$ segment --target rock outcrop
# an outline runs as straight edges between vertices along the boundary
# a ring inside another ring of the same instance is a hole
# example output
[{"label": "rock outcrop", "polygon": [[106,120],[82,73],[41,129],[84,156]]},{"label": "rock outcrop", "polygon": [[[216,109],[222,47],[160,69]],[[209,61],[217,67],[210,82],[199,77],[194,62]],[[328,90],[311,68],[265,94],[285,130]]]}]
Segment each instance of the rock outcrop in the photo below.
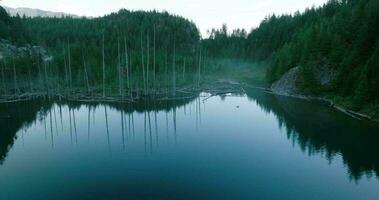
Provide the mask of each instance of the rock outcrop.
[{"label": "rock outcrop", "polygon": [[299,77],[300,73],[299,67],[294,67],[287,72],[277,81],[272,84],[271,89],[274,93],[282,95],[292,95],[300,93],[296,84],[297,81]]},{"label": "rock outcrop", "polygon": [[[272,84],[271,89],[275,94],[284,95],[288,96],[289,95],[301,95],[301,91],[299,89],[298,85],[299,79],[301,76],[301,72],[299,67],[294,67],[287,72],[278,80]],[[316,84],[318,84],[323,87],[330,87],[337,74],[337,71],[326,64],[321,64],[314,66],[312,69],[313,76],[316,82]]]},{"label": "rock outcrop", "polygon": [[9,41],[8,40],[0,39],[0,60],[1,60],[8,57],[16,57],[18,58],[35,56],[40,57],[44,62],[48,62],[52,60],[53,59],[43,47],[39,46],[35,46],[27,45],[22,47],[18,47],[14,45]]}]

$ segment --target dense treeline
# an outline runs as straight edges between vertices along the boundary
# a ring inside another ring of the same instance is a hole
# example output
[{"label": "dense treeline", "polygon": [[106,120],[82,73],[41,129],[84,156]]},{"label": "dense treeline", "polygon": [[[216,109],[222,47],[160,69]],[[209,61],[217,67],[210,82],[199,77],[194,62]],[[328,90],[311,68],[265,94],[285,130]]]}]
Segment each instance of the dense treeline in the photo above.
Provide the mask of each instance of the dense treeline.
[{"label": "dense treeline", "polygon": [[[379,105],[379,0],[331,0],[323,6],[316,8],[311,8],[302,13],[298,12],[292,15],[272,16],[266,18],[258,28],[252,30],[247,36],[242,35],[236,39],[234,35],[227,34],[221,29],[205,43],[208,49],[214,49],[221,56],[236,56],[226,50],[232,47],[239,57],[244,51],[243,58],[258,61],[266,60],[270,63],[267,73],[267,80],[271,83],[278,79],[291,68],[299,66],[303,78],[299,83],[300,89],[311,94],[323,94],[342,97],[343,101],[353,108],[361,109],[363,105]],[[338,75],[332,86],[326,89],[315,83],[311,69],[317,65],[326,65],[336,70]]]},{"label": "dense treeline", "polygon": [[330,2],[323,7],[312,11],[317,19],[311,23],[307,23],[301,27],[294,34],[290,41],[286,43],[273,54],[272,64],[267,74],[269,80],[273,82],[289,69],[295,66],[300,66],[301,71],[304,78],[300,86],[313,93],[323,92],[322,88],[315,84],[311,73],[309,73],[314,65],[323,64],[336,69],[338,75],[331,89],[330,93],[343,97],[354,107],[359,108],[363,105],[379,103],[379,66],[378,62],[379,56],[379,1],[375,0],[360,0],[338,1],[330,1]]},{"label": "dense treeline", "polygon": [[27,33],[22,24],[20,16],[14,17],[10,17],[4,8],[0,6],[0,38],[9,40],[15,43],[19,44],[23,44],[29,41],[29,38]]},{"label": "dense treeline", "polygon": [[246,48],[244,48],[246,45],[247,32],[243,29],[236,29],[229,33],[226,23],[219,29],[212,29],[208,31],[209,37],[202,40],[202,44],[207,51],[207,56],[215,58],[244,58],[246,55]]},{"label": "dense treeline", "polygon": [[[65,65],[63,57],[71,56],[71,60],[74,73],[82,77],[79,72],[83,72],[83,54],[87,65],[92,67],[89,71],[90,76],[94,76],[93,80],[101,80],[102,72],[102,52],[103,38],[105,43],[105,64],[107,68],[107,72],[109,76],[116,75],[118,70],[117,66],[122,63],[128,62],[135,70],[140,71],[144,70],[142,65],[146,65],[146,74],[149,67],[155,67],[158,72],[164,71],[166,66],[170,62],[170,70],[173,59],[174,49],[177,53],[175,63],[193,55],[197,49],[200,37],[197,27],[191,22],[183,18],[171,15],[167,13],[137,11],[133,12],[121,9],[118,13],[114,13],[107,16],[93,19],[83,18],[24,18],[23,23],[30,34],[33,42],[47,47],[53,52],[61,66]],[[70,46],[70,55],[68,55],[68,46]],[[127,53],[129,60],[125,62],[126,56]]]},{"label": "dense treeline", "polygon": [[[200,57],[200,34],[195,24],[187,19],[164,12],[150,11],[149,12],[122,10],[103,17],[93,18],[75,18],[71,17],[55,18],[49,18],[37,17],[33,18],[23,17],[15,17],[11,18],[5,14],[4,16],[11,21],[18,21],[31,44],[37,44],[45,47],[54,58],[52,62],[43,63],[37,58],[29,58],[30,64],[15,64],[18,72],[25,76],[28,70],[24,67],[29,65],[33,69],[31,76],[39,79],[40,89],[44,89],[61,87],[72,91],[76,89],[98,90],[102,89],[103,93],[114,94],[116,90],[119,95],[125,90],[140,90],[146,93],[149,88],[167,87],[185,82],[185,75],[179,77],[178,73],[190,73],[197,74]],[[8,63],[8,74],[12,72]]]}]

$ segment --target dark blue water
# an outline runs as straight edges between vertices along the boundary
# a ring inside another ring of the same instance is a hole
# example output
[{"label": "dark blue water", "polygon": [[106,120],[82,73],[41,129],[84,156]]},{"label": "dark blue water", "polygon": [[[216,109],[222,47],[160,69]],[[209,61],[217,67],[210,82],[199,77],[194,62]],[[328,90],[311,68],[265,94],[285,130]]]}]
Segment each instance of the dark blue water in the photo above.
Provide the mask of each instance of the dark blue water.
[{"label": "dark blue water", "polygon": [[148,102],[135,105],[86,105],[39,101],[0,105],[0,199],[184,199],[317,199],[370,200],[379,199],[379,128],[377,124],[350,118],[319,103],[274,96],[256,90],[248,90],[246,95],[231,95],[206,99],[206,93],[197,98],[173,102]]}]

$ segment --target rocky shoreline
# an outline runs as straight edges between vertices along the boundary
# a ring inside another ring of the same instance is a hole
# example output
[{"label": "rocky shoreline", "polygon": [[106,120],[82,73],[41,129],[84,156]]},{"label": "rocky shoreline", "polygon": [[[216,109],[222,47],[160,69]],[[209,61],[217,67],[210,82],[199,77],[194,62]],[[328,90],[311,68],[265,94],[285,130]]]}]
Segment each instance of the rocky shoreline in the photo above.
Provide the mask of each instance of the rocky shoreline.
[{"label": "rocky shoreline", "polygon": [[[367,115],[359,112],[354,111],[336,103],[336,102],[323,96],[318,96],[306,95],[302,94],[300,90],[297,85],[300,77],[300,67],[294,67],[284,74],[280,79],[275,82],[268,88],[265,90],[275,95],[285,96],[302,99],[309,100],[316,100],[324,102],[328,104],[335,109],[348,115],[354,118],[361,120],[365,119],[366,120],[379,121],[379,119],[376,119],[372,116]],[[312,70],[316,82],[322,87],[330,87],[337,74],[336,71],[325,64],[321,64],[314,67]]]}]

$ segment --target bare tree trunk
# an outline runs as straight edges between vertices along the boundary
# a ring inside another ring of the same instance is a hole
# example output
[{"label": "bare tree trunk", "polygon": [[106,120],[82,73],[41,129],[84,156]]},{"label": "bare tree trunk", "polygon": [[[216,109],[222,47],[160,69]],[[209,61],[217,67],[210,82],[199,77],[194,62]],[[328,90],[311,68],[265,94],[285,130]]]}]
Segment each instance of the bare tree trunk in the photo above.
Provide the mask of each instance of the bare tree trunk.
[{"label": "bare tree trunk", "polygon": [[20,90],[17,83],[17,76],[15,64],[14,57],[12,58],[13,62],[13,71],[14,81],[15,95],[21,92],[20,91]]},{"label": "bare tree trunk", "polygon": [[119,95],[123,97],[123,93],[122,78],[123,78],[122,76],[121,61],[120,45],[120,40],[118,37],[118,69],[119,77],[118,75],[119,81]]},{"label": "bare tree trunk", "polygon": [[68,67],[69,71],[68,69],[69,73],[69,84],[70,92],[71,94],[72,86],[72,76],[71,61],[71,52],[70,47],[70,43],[68,40]]},{"label": "bare tree trunk", "polygon": [[173,80],[172,78],[173,82],[173,90],[172,92],[173,96],[176,96],[176,45],[174,40],[174,45],[173,60],[172,70]]},{"label": "bare tree trunk", "polygon": [[149,94],[149,90],[148,92],[150,86],[149,83],[149,75],[150,61],[149,63],[150,59],[149,61],[150,57],[149,59],[150,55],[150,42],[149,35],[147,35],[147,67],[146,65],[147,72],[146,77],[147,75],[146,81],[147,89],[146,87],[147,91],[147,94]]},{"label": "bare tree trunk", "polygon": [[28,83],[31,94],[33,91],[32,85],[31,74],[30,68],[28,66]]},{"label": "bare tree trunk", "polygon": [[38,56],[37,60],[37,64],[39,77],[39,81],[42,88],[44,87],[44,83],[42,79],[42,75],[40,63],[40,56]]},{"label": "bare tree trunk", "polygon": [[201,75],[201,60],[202,50],[200,45],[199,50],[199,58],[198,73],[198,85],[197,83],[198,87],[200,87]]},{"label": "bare tree trunk", "polygon": [[103,42],[102,49],[102,57],[103,73],[103,98],[105,98],[105,83],[106,79],[105,72],[105,37],[103,32],[103,37],[102,44]]},{"label": "bare tree trunk", "polygon": [[64,51],[63,55],[64,53],[64,63],[65,71],[66,87],[66,93],[68,96],[69,92],[69,83],[68,72],[67,65],[66,56],[66,52],[65,47],[63,51]]},{"label": "bare tree trunk", "polygon": [[156,89],[156,27],[154,23],[154,34],[153,38],[154,36],[153,41],[153,86],[155,92]]},{"label": "bare tree trunk", "polygon": [[141,35],[141,59],[143,71],[143,82],[144,92],[146,96],[146,88],[145,73],[144,59],[143,48],[143,43],[142,32]]},{"label": "bare tree trunk", "polygon": [[185,76],[186,66],[186,58],[184,58],[183,65],[183,72],[182,77],[184,83]]},{"label": "bare tree trunk", "polygon": [[84,54],[83,50],[82,52],[83,66],[85,74],[85,77],[87,89],[87,93],[91,93],[90,92],[89,78],[88,75],[87,68],[84,55]]},{"label": "bare tree trunk", "polygon": [[169,89],[168,82],[168,50],[166,49],[165,64],[165,84],[167,89],[167,93],[169,92],[168,89],[169,91],[168,87]]},{"label": "bare tree trunk", "polygon": [[46,63],[44,63],[44,69],[45,83],[45,88],[48,96],[50,96],[49,92],[48,81],[48,77]]},{"label": "bare tree trunk", "polygon": [[126,39],[124,36],[124,40],[125,56],[125,66],[126,70],[127,82],[127,87],[129,94],[130,97],[131,95],[130,89],[131,90],[130,84],[129,69],[129,64],[128,53]]},{"label": "bare tree trunk", "polygon": [[5,81],[5,71],[4,73],[5,69],[6,65],[5,66],[5,61],[2,62],[1,74],[2,78],[2,82],[3,92],[4,90],[3,94],[6,94],[7,92]]}]

